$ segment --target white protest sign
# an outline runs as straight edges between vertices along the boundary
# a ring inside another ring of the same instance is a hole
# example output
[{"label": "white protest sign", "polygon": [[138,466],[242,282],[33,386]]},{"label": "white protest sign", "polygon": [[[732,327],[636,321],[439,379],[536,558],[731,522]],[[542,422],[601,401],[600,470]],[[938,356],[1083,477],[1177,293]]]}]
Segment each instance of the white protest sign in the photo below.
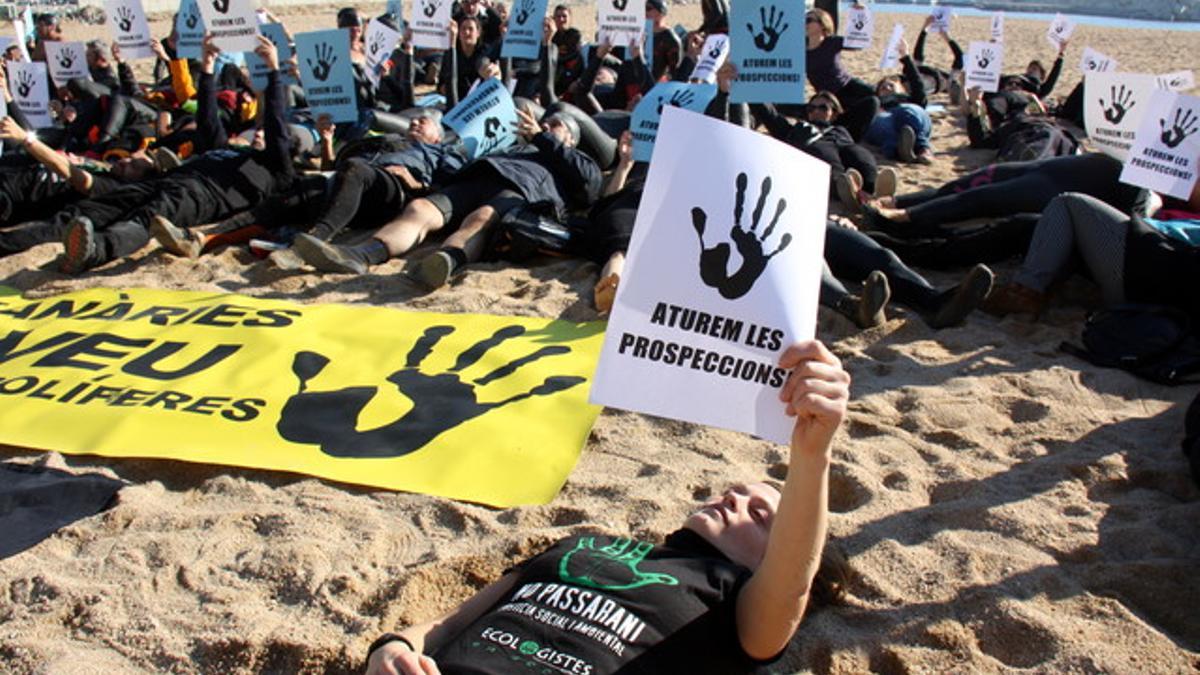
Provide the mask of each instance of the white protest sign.
[{"label": "white protest sign", "polygon": [[1004,25],[1005,17],[1003,12],[995,12],[991,15],[990,26],[991,41],[996,42],[1003,42],[1004,34]]},{"label": "white protest sign", "polygon": [[122,59],[156,58],[150,44],[152,37],[142,4],[140,0],[105,0],[105,8],[111,35],[119,47]]},{"label": "white protest sign", "polygon": [[1108,72],[1116,70],[1117,64],[1116,60],[1094,49],[1089,46],[1084,48],[1080,63],[1080,71],[1086,75],[1090,73]]},{"label": "white protest sign", "polygon": [[814,337],[823,254],[829,165],[762,134],[685,110],[665,110],[662,131],[648,174],[627,258],[589,399],[594,403],[743,431],[780,443],[788,442],[793,424],[777,396],[788,374],[777,362],[789,344]]},{"label": "white protest sign", "polygon": [[966,88],[977,87],[986,92],[998,92],[1003,64],[1004,48],[1003,43],[977,41],[972,42],[964,65]]},{"label": "white protest sign", "polygon": [[927,32],[934,33],[949,33],[952,14],[951,8],[943,6],[936,6],[931,9],[930,16],[933,17],[933,21],[929,27]]},{"label": "white protest sign", "polygon": [[85,56],[85,46],[83,42],[69,42],[45,41],[46,62],[54,82],[59,86],[65,86],[69,80],[79,78],[92,80]]},{"label": "white protest sign", "polygon": [[507,58],[538,59],[542,35],[542,21],[545,17],[547,0],[514,0],[512,10],[509,16],[501,48],[501,56]]},{"label": "white protest sign", "polygon": [[1136,134],[1136,139],[1121,175],[1120,181],[1182,199],[1188,199],[1197,181],[1197,167],[1200,153],[1200,97],[1188,96],[1165,90],[1156,90],[1148,102],[1147,109]]},{"label": "white protest sign", "polygon": [[1085,127],[1092,143],[1101,151],[1123,161],[1127,158],[1148,103],[1156,87],[1155,77],[1151,75],[1108,72],[1087,73],[1084,78],[1084,115]]},{"label": "white protest sign", "polygon": [[13,102],[34,128],[46,128],[53,125],[49,107],[49,89],[47,69],[45,62],[20,62],[6,61],[9,88],[14,100]]},{"label": "white protest sign", "polygon": [[880,64],[880,70],[890,70],[896,67],[899,61],[899,44],[903,37],[903,25],[896,23],[883,53]]},{"label": "white protest sign", "polygon": [[608,43],[618,47],[636,44],[641,37],[645,16],[645,3],[632,0],[598,0],[598,40],[601,44]]},{"label": "white protest sign", "polygon": [[202,55],[202,43],[205,30],[197,0],[181,0],[175,23],[176,39],[175,50],[178,58],[193,59],[200,59]]},{"label": "white protest sign", "polygon": [[700,53],[700,58],[688,80],[695,82],[712,83],[716,82],[716,73],[725,62],[728,56],[730,48],[728,35],[722,34],[715,34],[707,37]]},{"label": "white protest sign", "polygon": [[258,22],[254,0],[197,0],[204,24],[213,39],[213,43],[224,52],[243,52],[252,51],[257,48]]},{"label": "white protest sign", "polygon": [[377,77],[379,73],[381,64],[389,58],[402,38],[401,34],[378,20],[372,19],[368,24],[364,41],[368,70],[368,74]]},{"label": "white protest sign", "polygon": [[1047,32],[1047,39],[1055,49],[1062,49],[1064,44],[1071,36],[1075,28],[1075,23],[1069,18],[1061,14],[1056,14],[1049,26]]},{"label": "white protest sign", "polygon": [[849,11],[846,22],[846,30],[843,40],[844,46],[849,49],[866,49],[870,47],[874,31],[874,20],[872,12],[865,6],[852,6]]},{"label": "white protest sign", "polygon": [[25,35],[26,31],[26,26],[23,20],[16,18],[13,22],[13,26],[16,37],[15,41],[19,48],[24,61],[29,62],[31,58],[27,47]]},{"label": "white protest sign", "polygon": [[1157,81],[1158,88],[1177,92],[1188,91],[1195,87],[1195,79],[1193,71],[1189,70],[1183,70],[1158,76]]},{"label": "white protest sign", "polygon": [[411,28],[413,45],[417,48],[444,49],[452,48],[448,31],[451,20],[451,7],[452,3],[448,0],[419,0],[411,3],[411,11],[412,15],[409,24]]}]

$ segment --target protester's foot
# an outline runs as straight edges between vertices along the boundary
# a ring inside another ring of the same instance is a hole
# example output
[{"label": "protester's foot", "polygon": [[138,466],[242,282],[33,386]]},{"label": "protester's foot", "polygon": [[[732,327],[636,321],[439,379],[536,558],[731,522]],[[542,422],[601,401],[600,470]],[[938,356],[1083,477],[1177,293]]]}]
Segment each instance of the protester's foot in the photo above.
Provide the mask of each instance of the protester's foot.
[{"label": "protester's foot", "polygon": [[456,264],[449,252],[438,250],[424,258],[418,263],[415,273],[417,280],[426,287],[432,290],[444,286],[456,270]]},{"label": "protester's foot", "polygon": [[859,213],[862,207],[862,203],[859,198],[859,194],[862,189],[863,181],[861,174],[856,169],[849,169],[835,176],[835,186],[839,199],[845,208],[854,213]]},{"label": "protester's foot", "polygon": [[876,178],[873,197],[877,198],[888,197],[894,196],[898,183],[898,176],[894,168],[890,167],[883,167],[878,170]]},{"label": "protester's foot", "polygon": [[982,264],[977,264],[967,274],[963,281],[953,290],[951,295],[928,321],[931,327],[937,329],[958,325],[975,309],[980,306],[991,290],[994,280],[994,275],[988,267]]},{"label": "protester's foot", "polygon": [[1034,289],[1015,283],[1009,283],[996,288],[981,305],[984,311],[997,316],[1003,316],[1009,314],[1030,314],[1035,318],[1041,315],[1046,303],[1046,295]]},{"label": "protester's foot", "polygon": [[867,278],[864,283],[861,296],[856,307],[855,322],[859,327],[864,329],[879,326],[886,322],[885,308],[891,296],[890,286],[885,275],[880,270],[874,270]]},{"label": "protester's foot", "polygon": [[365,273],[367,269],[367,262],[358,256],[349,248],[329,243],[307,233],[301,233],[296,236],[293,245],[293,249],[304,262],[323,272],[359,274]]},{"label": "protester's foot", "polygon": [[613,273],[599,280],[594,287],[593,291],[594,299],[594,303],[597,311],[602,314],[610,312],[615,301],[615,297],[620,279],[618,274]]},{"label": "protester's foot", "polygon": [[302,268],[305,261],[291,247],[270,252],[267,257],[271,264],[280,270],[291,271],[297,270]]},{"label": "protester's foot", "polygon": [[912,163],[917,161],[916,146],[916,134],[912,127],[908,126],[902,126],[900,130],[896,151],[900,160],[907,163]]},{"label": "protester's foot", "polygon": [[189,230],[178,227],[162,216],[156,215],[151,219],[150,232],[163,249],[174,255],[189,258],[198,258],[203,247],[203,242]]},{"label": "protester's foot", "polygon": [[78,216],[70,221],[64,240],[64,252],[60,262],[60,269],[63,273],[75,275],[93,267],[98,263],[98,245],[92,221],[88,217]]},{"label": "protester's foot", "polygon": [[924,165],[933,165],[933,151],[927,147],[925,148],[921,148],[916,151],[915,162]]}]

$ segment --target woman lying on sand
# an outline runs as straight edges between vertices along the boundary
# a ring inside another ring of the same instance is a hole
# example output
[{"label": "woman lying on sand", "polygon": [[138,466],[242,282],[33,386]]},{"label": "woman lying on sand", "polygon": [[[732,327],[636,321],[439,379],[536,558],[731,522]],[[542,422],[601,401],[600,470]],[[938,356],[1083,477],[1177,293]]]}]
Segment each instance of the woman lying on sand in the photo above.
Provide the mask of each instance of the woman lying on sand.
[{"label": "woman lying on sand", "polygon": [[527,670],[588,674],[611,672],[743,673],[780,656],[799,625],[809,601],[825,602],[838,598],[845,573],[836,563],[823,560],[832,438],[846,413],[850,378],[837,359],[819,340],[790,346],[779,360],[782,367],[794,369],[781,391],[787,414],[795,417],[788,477],[780,490],[763,482],[732,487],[699,508],[661,545],[595,535],[571,536],[520,565],[441,618],[381,637],[371,647],[367,672],[372,675],[427,675],[440,672],[507,673]]}]

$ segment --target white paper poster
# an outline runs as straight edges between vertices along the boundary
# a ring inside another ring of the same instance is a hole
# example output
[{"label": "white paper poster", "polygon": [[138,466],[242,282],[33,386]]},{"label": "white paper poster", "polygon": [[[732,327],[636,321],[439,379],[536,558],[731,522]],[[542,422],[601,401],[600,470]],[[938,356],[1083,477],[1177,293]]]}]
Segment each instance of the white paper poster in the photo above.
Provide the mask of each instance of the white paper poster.
[{"label": "white paper poster", "polygon": [[849,49],[866,49],[871,46],[874,29],[874,20],[872,12],[865,6],[856,7],[852,6],[848,13],[846,21],[846,31],[844,37],[844,46]]},{"label": "white paper poster", "polygon": [[634,44],[640,39],[645,19],[645,4],[634,0],[597,0],[598,16],[598,42],[611,44],[618,47]]},{"label": "white paper poster", "polygon": [[716,83],[716,73],[725,62],[729,53],[729,37],[724,34],[715,34],[707,37],[700,53],[700,58],[689,78],[692,82]]},{"label": "white paper poster", "polygon": [[994,42],[1004,42],[1004,23],[1005,19],[1004,12],[995,12],[991,15],[990,22],[990,39]]},{"label": "white paper poster", "polygon": [[105,0],[105,6],[110,32],[115,42],[119,45],[121,57],[125,59],[133,59],[156,58],[150,44],[152,38],[141,0]]},{"label": "white paper poster", "polygon": [[202,44],[205,28],[197,0],[181,0],[175,23],[176,36],[176,54],[179,58],[198,59],[202,58]]},{"label": "white paper poster", "polygon": [[1121,175],[1121,181],[1181,199],[1188,199],[1197,181],[1197,165],[1200,151],[1200,97],[1188,96],[1165,90],[1155,90],[1147,104],[1147,109],[1136,134],[1136,139]]},{"label": "white paper poster", "polygon": [[780,443],[787,443],[794,423],[777,397],[788,373],[778,366],[779,356],[791,343],[814,337],[824,241],[829,165],[763,134],[683,110],[667,109],[639,209],[625,268],[607,330],[590,398],[594,403],[747,432]]},{"label": "white paper poster", "polygon": [[368,73],[378,75],[381,64],[389,58],[401,40],[402,36],[399,32],[392,29],[378,20],[373,19],[368,23],[364,43],[367,61]]},{"label": "white paper poster", "polygon": [[1069,18],[1061,14],[1056,14],[1049,26],[1047,32],[1047,39],[1056,50],[1061,49],[1063,45],[1071,36],[1075,28],[1075,23]]},{"label": "white paper poster", "polygon": [[952,14],[951,8],[943,6],[936,6],[931,9],[930,16],[934,17],[932,22],[927,31],[933,33],[949,33]]},{"label": "white paper poster", "polygon": [[895,68],[899,62],[899,43],[903,36],[903,25],[896,23],[883,53],[880,64],[880,70],[890,70]]},{"label": "white paper poster", "polygon": [[1083,74],[1108,72],[1116,70],[1117,66],[1116,60],[1094,49],[1089,46],[1084,48],[1080,63],[1080,69]]},{"label": "white paper poster", "polygon": [[451,0],[416,0],[410,3],[412,16],[410,22],[413,44],[415,48],[447,49],[451,47],[448,30],[451,20]]},{"label": "white paper poster", "polygon": [[1153,75],[1107,72],[1098,72],[1084,75],[1084,120],[1089,139],[1101,151],[1123,161],[1127,158],[1151,96],[1156,88],[1156,79]]},{"label": "white paper poster", "polygon": [[1172,91],[1183,92],[1193,89],[1196,85],[1193,71],[1189,70],[1183,70],[1158,76],[1157,81],[1158,88]]},{"label": "white paper poster", "polygon": [[978,87],[986,92],[998,92],[1003,65],[1004,47],[1003,43],[999,43],[984,41],[979,41],[970,43],[970,48],[964,64],[966,88]]},{"label": "white paper poster", "polygon": [[85,46],[83,42],[69,42],[45,41],[46,62],[53,80],[57,86],[65,86],[68,81],[76,78],[91,79],[85,56]]},{"label": "white paper poster", "polygon": [[7,61],[8,85],[15,104],[33,127],[37,129],[51,127],[53,123],[49,109],[49,86],[47,70],[45,62],[21,62]]},{"label": "white paper poster", "polygon": [[254,0],[197,0],[204,24],[213,38],[213,43],[224,52],[243,52],[252,51],[257,48],[258,22]]}]

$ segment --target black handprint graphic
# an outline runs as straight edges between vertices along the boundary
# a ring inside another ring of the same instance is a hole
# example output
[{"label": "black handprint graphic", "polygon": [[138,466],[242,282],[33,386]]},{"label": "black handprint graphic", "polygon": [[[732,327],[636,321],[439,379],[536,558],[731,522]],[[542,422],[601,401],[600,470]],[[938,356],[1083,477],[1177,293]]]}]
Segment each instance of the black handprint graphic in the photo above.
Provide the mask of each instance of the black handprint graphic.
[{"label": "black handprint graphic", "polygon": [[628,0],[612,0],[612,5],[616,10],[620,11],[624,11],[628,4]]},{"label": "black handprint graphic", "polygon": [[674,92],[668,100],[664,100],[663,96],[658,96],[657,114],[661,116],[664,105],[668,105],[674,107],[684,108],[690,105],[696,97],[692,91],[685,89],[681,89]]},{"label": "black handprint graphic", "polygon": [[991,50],[986,48],[981,50],[977,58],[977,66],[981,69],[987,69],[994,59],[996,54]]},{"label": "black handprint graphic", "polygon": [[18,77],[18,94],[23,98],[28,97],[34,85],[35,81],[34,77],[29,73],[23,70]]},{"label": "black handprint graphic", "polygon": [[497,117],[489,117],[485,119],[483,127],[485,137],[489,139],[494,139],[497,135],[496,133],[501,126],[501,120]]},{"label": "black handprint graphic", "polygon": [[129,32],[132,27],[134,16],[133,12],[128,7],[122,6],[117,10],[117,25],[121,32]]},{"label": "black handprint graphic", "polygon": [[716,59],[720,57],[722,50],[722,43],[718,42],[713,44],[712,48],[709,50],[708,55],[710,59]]},{"label": "black handprint graphic", "polygon": [[199,18],[194,12],[189,12],[185,19],[185,26],[190,30],[195,29],[198,24]]},{"label": "black handprint graphic", "polygon": [[1168,129],[1166,119],[1160,119],[1160,128],[1162,129],[1161,140],[1166,146],[1173,149],[1180,145],[1186,138],[1197,131],[1200,118],[1190,109],[1176,108],[1173,125]]},{"label": "black handprint graphic", "polygon": [[518,25],[524,26],[524,25],[529,19],[537,5],[533,0],[522,0],[519,8],[514,18]]},{"label": "black handprint graphic", "polygon": [[292,369],[299,381],[298,392],[285,403],[276,428],[282,438],[295,443],[319,445],[321,451],[330,456],[348,458],[376,458],[405,456],[422,448],[444,432],[481,415],[531,397],[549,396],[583,383],[586,378],[575,376],[550,376],[527,392],[490,402],[479,401],[480,389],[491,383],[501,381],[521,368],[546,358],[570,352],[570,347],[558,345],[545,346],[474,379],[464,381],[462,373],[503,342],[524,334],[525,327],[514,325],[502,328],[459,354],[454,365],[444,373],[422,373],[420,367],[442,338],[454,332],[451,326],[434,326],[426,329],[407,354],[405,366],[386,377],[412,404],[411,408],[392,422],[372,429],[358,430],[358,417],[379,391],[375,385],[351,387],[330,391],[307,391],[307,383],[321,373],[330,363],[328,358],[315,352],[303,351],[295,354]]},{"label": "black handprint graphic", "polygon": [[313,77],[320,81],[324,82],[330,75],[332,67],[337,61],[337,57],[333,53],[333,47],[327,43],[322,42],[317,45],[315,51],[317,59],[316,65],[311,59],[306,59]]},{"label": "black handprint graphic", "polygon": [[380,50],[382,50],[385,38],[381,33],[375,33],[372,38],[368,47],[370,53],[373,58],[379,54]]},{"label": "black handprint graphic", "polygon": [[484,138],[473,156],[478,157],[486,155],[493,151],[501,142],[503,138],[498,132],[501,127],[501,120],[497,117],[487,117],[484,122],[483,127]]},{"label": "black handprint graphic", "polygon": [[64,69],[70,69],[75,62],[76,56],[73,51],[64,49],[65,50],[60,51],[57,60],[60,67]]},{"label": "black handprint graphic", "polygon": [[1110,88],[1111,98],[1111,104],[1105,104],[1102,96],[1099,100],[1100,105],[1104,108],[1104,116],[1106,120],[1112,124],[1120,124],[1126,114],[1137,102],[1132,101],[1133,90],[1127,90],[1124,85],[1120,85],[1119,90],[1115,84]]},{"label": "black handprint graphic", "polygon": [[741,266],[730,275],[727,270],[731,250],[729,244],[723,242],[711,248],[704,247],[704,235],[708,218],[703,209],[696,207],[691,212],[694,227],[699,236],[701,245],[700,266],[700,277],[705,284],[718,290],[721,296],[730,300],[738,298],[749,292],[766,267],[770,259],[786,248],[792,240],[791,233],[785,233],[776,249],[769,254],[764,255],[762,243],[771,235],[787,205],[786,200],[782,198],[778,201],[774,217],[758,238],[755,231],[761,221],[771,187],[771,179],[768,175],[763,181],[758,201],[748,230],[741,227],[748,179],[747,174],[739,173],[736,179],[734,222],[730,235],[742,259]]},{"label": "black handprint graphic", "polygon": [[212,0],[212,5],[215,10],[219,13],[224,14],[228,11],[230,4],[230,0]]},{"label": "black handprint graphic", "polygon": [[1099,63],[1095,59],[1091,57],[1087,57],[1084,62],[1084,68],[1086,71],[1093,72],[1099,69]]},{"label": "black handprint graphic", "polygon": [[753,37],[755,46],[762,51],[771,52],[777,45],[779,38],[788,28],[790,24],[779,25],[784,21],[784,14],[781,9],[777,14],[777,6],[771,5],[767,14],[767,8],[760,7],[760,20],[762,27],[761,31],[756,32],[751,23],[746,24],[748,30]]},{"label": "black handprint graphic", "polygon": [[866,23],[866,19],[863,14],[859,13],[855,18],[852,24],[855,30],[862,31],[865,27]]},{"label": "black handprint graphic", "polygon": [[422,3],[422,12],[426,18],[432,18],[436,13],[441,4],[441,0],[430,0],[432,1]]}]

